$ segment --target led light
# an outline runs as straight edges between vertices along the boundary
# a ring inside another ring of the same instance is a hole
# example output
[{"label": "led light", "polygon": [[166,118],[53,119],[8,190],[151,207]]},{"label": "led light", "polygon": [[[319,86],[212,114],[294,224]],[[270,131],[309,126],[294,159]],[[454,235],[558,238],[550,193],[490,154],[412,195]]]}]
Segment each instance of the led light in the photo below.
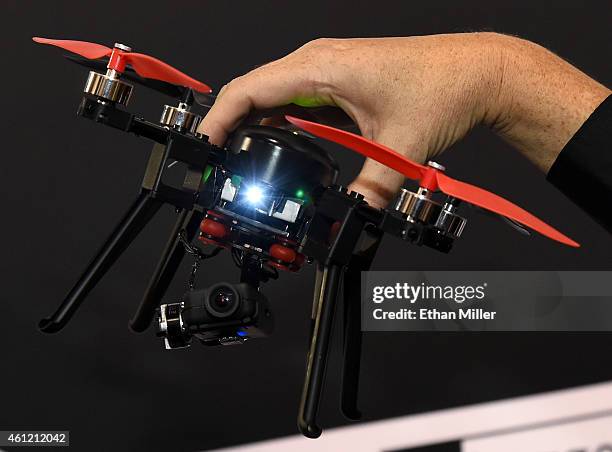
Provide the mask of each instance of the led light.
[{"label": "led light", "polygon": [[296,197],[301,199],[302,198],[303,198],[305,194],[304,190],[300,189],[299,188],[296,192]]},{"label": "led light", "polygon": [[253,185],[255,186],[250,186],[247,190],[245,194],[245,196],[248,202],[254,205],[256,205],[260,204],[263,199],[264,195],[263,191],[262,190],[259,186]]}]

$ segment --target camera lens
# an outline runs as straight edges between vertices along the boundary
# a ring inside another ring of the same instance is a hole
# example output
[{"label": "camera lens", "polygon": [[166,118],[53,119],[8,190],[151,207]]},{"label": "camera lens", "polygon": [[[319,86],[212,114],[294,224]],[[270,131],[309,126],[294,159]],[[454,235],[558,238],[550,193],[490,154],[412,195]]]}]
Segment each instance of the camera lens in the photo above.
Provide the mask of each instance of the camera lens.
[{"label": "camera lens", "polygon": [[234,288],[226,284],[222,284],[211,287],[205,301],[206,307],[211,314],[216,317],[228,317],[234,313],[238,308],[240,299],[238,294]]},{"label": "camera lens", "polygon": [[229,290],[225,289],[218,289],[212,296],[212,301],[215,308],[220,312],[225,312],[231,309],[232,305],[235,301],[235,297],[233,292]]}]

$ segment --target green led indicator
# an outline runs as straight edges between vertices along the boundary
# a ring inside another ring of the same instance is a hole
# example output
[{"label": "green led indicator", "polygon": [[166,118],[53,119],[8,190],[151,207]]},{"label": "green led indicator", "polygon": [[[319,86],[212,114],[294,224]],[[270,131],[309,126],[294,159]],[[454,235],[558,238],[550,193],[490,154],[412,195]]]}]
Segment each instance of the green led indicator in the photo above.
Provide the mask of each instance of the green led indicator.
[{"label": "green led indicator", "polygon": [[303,198],[305,194],[304,190],[300,189],[299,188],[296,192],[296,197],[301,199]]},{"label": "green led indicator", "polygon": [[204,183],[207,181],[211,174],[213,170],[213,168],[211,165],[207,165],[204,170],[202,176],[202,182]]}]

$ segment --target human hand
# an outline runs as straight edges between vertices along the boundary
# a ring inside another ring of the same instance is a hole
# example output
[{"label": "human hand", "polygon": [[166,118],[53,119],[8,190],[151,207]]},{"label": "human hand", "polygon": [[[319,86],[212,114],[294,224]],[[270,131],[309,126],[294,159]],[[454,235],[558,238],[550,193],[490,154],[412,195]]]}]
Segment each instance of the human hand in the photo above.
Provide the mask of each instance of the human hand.
[{"label": "human hand", "polygon": [[[493,33],[471,33],[398,38],[358,39],[320,39],[311,42],[285,57],[258,68],[232,81],[222,89],[214,105],[197,130],[208,135],[214,144],[223,144],[231,131],[254,109],[267,109],[292,103],[304,106],[332,106],[341,108],[356,124],[364,136],[392,148],[418,162],[429,160],[460,139],[476,125],[483,123],[497,131],[546,171],[565,144],[609,91],[567,63],[541,47],[520,39]],[[367,159],[361,172],[349,189],[363,193],[372,206],[383,207],[393,198],[403,183],[403,176],[376,162]]]}]

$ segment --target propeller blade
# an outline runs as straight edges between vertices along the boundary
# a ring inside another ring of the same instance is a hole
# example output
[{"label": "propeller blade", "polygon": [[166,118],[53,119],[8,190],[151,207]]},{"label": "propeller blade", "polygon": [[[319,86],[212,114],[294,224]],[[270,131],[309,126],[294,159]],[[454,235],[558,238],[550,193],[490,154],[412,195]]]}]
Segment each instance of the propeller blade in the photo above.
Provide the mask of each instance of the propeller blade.
[{"label": "propeller blade", "polygon": [[199,92],[208,94],[213,90],[207,85],[199,81],[192,78],[162,61],[147,55],[138,53],[126,52],[119,49],[112,49],[99,44],[82,41],[51,39],[38,37],[33,37],[33,41],[43,44],[53,45],[64,49],[89,59],[96,59],[111,55],[113,51],[123,58],[125,62],[130,63],[135,72],[142,77],[167,82],[176,85],[187,87]]},{"label": "propeller blade", "polygon": [[71,40],[51,39],[39,37],[32,37],[33,41],[38,43],[52,45],[64,49],[82,56],[89,59],[97,59],[105,56],[109,56],[112,52],[112,49],[99,44],[82,41]]},{"label": "propeller blade", "polygon": [[377,161],[403,174],[407,177],[432,185],[432,190],[438,189],[444,193],[505,217],[522,225],[527,226],[551,239],[572,247],[579,247],[579,244],[520,207],[505,199],[484,189],[456,180],[433,168],[429,168],[414,162],[389,148],[357,135],[331,127],[286,115],[288,121],[298,127],[316,136],[339,144]]},{"label": "propeller blade", "polygon": [[212,89],[207,85],[199,81],[192,78],[180,71],[158,59],[144,54],[127,52],[122,54],[140,76],[146,78],[160,80],[174,84],[188,87],[202,93],[211,93]]},{"label": "propeller blade", "polygon": [[357,152],[403,174],[410,179],[420,180],[427,170],[427,167],[412,161],[389,148],[358,135],[328,126],[308,121],[287,115],[285,117],[289,122],[302,129],[316,136],[339,144]]},{"label": "propeller blade", "polygon": [[508,218],[528,227],[551,239],[572,247],[579,247],[579,244],[520,207],[505,199],[493,193],[473,185],[453,179],[438,171],[436,175],[439,189],[444,193],[480,207]]}]

